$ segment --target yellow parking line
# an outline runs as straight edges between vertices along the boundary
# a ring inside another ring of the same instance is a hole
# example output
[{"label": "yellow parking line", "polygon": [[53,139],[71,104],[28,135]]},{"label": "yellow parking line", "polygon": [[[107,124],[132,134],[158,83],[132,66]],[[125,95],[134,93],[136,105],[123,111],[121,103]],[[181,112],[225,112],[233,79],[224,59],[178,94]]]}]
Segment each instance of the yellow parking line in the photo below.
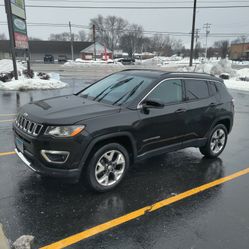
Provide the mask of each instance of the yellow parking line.
[{"label": "yellow parking line", "polygon": [[145,207],[132,212],[125,215],[96,226],[94,227],[61,240],[41,248],[39,249],[59,249],[67,247],[85,239],[110,229],[118,226],[129,221],[133,220],[146,214],[154,211],[161,208],[186,198],[197,194],[201,192],[214,187],[221,184],[232,180],[241,176],[249,173],[249,168],[245,169],[237,172],[231,175],[225,177],[192,189],[175,196],[166,199]]},{"label": "yellow parking line", "polygon": [[0,157],[11,155],[17,154],[14,152],[16,151],[11,151],[9,152],[0,152]]},{"label": "yellow parking line", "polygon": [[13,119],[11,120],[0,120],[0,123],[13,122],[15,120]]}]

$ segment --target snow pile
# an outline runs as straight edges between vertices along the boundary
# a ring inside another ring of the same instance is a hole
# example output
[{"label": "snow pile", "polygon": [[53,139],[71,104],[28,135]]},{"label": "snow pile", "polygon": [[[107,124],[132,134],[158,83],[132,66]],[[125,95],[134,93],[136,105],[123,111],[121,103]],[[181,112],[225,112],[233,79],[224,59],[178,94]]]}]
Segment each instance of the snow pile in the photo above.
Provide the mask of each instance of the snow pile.
[{"label": "snow pile", "polygon": [[232,62],[228,60],[224,59],[217,62],[216,61],[204,63],[190,67],[179,67],[177,71],[182,72],[195,72],[206,73],[214,75],[218,77],[221,75],[226,75],[231,78],[227,80],[224,80],[224,82],[227,87],[228,88],[232,89],[239,90],[249,91],[249,68],[239,69],[241,70],[236,70],[232,69]]},{"label": "snow pile", "polygon": [[[1,60],[0,61],[0,73],[8,73],[12,71],[13,71],[13,64],[12,60],[8,59],[3,59]],[[22,72],[22,70],[26,69],[24,65],[22,63],[18,62],[17,63],[17,70],[20,72]]]},{"label": "snow pile", "polygon": [[205,63],[197,65],[194,71],[197,72],[201,72],[210,74],[215,75],[228,74],[232,77],[235,77],[236,75],[236,70],[232,69],[232,65],[231,61],[224,59],[217,62],[211,63]]},{"label": "snow pile", "polygon": [[107,61],[99,60],[83,60],[79,58],[74,61],[70,61],[66,62],[63,66],[68,67],[83,67],[100,66],[123,66],[122,63],[114,61],[115,60],[108,59]]},{"label": "snow pile", "polygon": [[244,69],[237,70],[237,76],[240,77],[248,77],[249,79],[249,68],[242,68]]},{"label": "snow pile", "polygon": [[36,79],[23,79],[15,80],[5,83],[0,83],[0,90],[35,90],[42,89],[40,90],[54,89],[58,89],[63,88],[67,86],[67,84],[53,79],[47,80],[43,80],[38,78]]},{"label": "snow pile", "polygon": [[[224,82],[227,88],[238,90],[249,91],[249,82],[245,81],[242,81],[235,78],[231,78],[233,79],[225,80],[224,81]],[[249,78],[249,75],[248,76]]]},{"label": "snow pile", "polygon": [[[57,89],[66,87],[68,85],[65,83],[60,81],[60,77],[59,74],[53,73],[47,75],[47,79],[41,79],[41,76],[38,75],[42,74],[34,73],[34,78],[28,78],[23,74],[24,70],[26,70],[25,66],[20,63],[17,63],[18,72],[19,76],[17,81],[13,79],[7,82],[2,82],[0,79],[0,90],[36,90],[40,89],[44,90],[49,89]],[[9,73],[14,70],[13,69],[13,65],[11,60],[9,60],[3,59],[5,60],[0,60],[0,73]],[[11,76],[10,80],[13,77]]]},{"label": "snow pile", "polygon": [[27,235],[23,235],[14,242],[13,245],[15,249],[31,249],[35,238],[33,237],[35,236]]},{"label": "snow pile", "polygon": [[249,65],[249,61],[232,61],[232,64],[237,65]]}]

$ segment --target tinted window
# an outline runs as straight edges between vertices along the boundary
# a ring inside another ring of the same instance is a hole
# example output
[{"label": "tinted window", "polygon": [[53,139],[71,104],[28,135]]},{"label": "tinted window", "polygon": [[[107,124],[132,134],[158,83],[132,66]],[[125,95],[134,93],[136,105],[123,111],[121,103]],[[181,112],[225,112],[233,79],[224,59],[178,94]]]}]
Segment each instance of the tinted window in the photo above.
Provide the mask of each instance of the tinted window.
[{"label": "tinted window", "polygon": [[210,95],[213,95],[211,96],[216,95],[217,91],[218,91],[217,88],[217,87],[215,82],[209,82]]},{"label": "tinted window", "polygon": [[167,103],[171,103],[178,102],[182,101],[182,84],[181,80],[168,80],[162,83],[155,89],[153,91],[148,97],[150,99],[160,100],[161,101],[167,104]]},{"label": "tinted window", "polygon": [[189,100],[194,100],[201,99],[209,97],[209,93],[208,88],[206,81],[198,80],[185,80],[186,86],[186,99]]},{"label": "tinted window", "polygon": [[155,80],[153,78],[149,78],[136,75],[132,75],[125,73],[116,73],[92,85],[86,89],[79,93],[79,96],[86,98],[92,99],[92,100],[100,102],[104,102],[112,104],[119,105],[130,102],[134,99],[146,88]]}]

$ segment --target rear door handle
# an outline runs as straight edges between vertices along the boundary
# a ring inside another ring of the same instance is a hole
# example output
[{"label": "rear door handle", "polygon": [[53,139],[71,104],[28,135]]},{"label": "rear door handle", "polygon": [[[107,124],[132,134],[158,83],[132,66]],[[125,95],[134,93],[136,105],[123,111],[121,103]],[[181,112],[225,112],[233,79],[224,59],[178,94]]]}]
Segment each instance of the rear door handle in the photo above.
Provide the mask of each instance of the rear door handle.
[{"label": "rear door handle", "polygon": [[186,112],[186,109],[182,108],[179,109],[174,112],[177,113],[181,113]]}]

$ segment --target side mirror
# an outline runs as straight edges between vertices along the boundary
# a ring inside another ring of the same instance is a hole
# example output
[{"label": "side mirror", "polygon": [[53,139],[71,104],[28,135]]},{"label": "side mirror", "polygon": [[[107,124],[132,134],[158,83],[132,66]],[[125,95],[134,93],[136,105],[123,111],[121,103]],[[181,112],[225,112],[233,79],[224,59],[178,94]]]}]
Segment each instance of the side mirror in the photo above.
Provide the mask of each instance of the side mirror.
[{"label": "side mirror", "polygon": [[164,103],[158,100],[152,99],[146,99],[142,104],[143,108],[148,109],[152,108],[156,108],[159,109],[164,107],[165,106]]}]

